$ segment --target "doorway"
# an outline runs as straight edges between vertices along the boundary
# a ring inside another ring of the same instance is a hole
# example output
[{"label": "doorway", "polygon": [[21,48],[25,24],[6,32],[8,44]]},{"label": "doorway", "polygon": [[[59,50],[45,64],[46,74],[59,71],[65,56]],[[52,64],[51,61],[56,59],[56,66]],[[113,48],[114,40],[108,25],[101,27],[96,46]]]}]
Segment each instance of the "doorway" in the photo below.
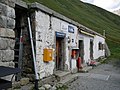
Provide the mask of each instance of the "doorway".
[{"label": "doorway", "polygon": [[58,37],[56,37],[56,70],[64,70],[64,38]]},{"label": "doorway", "polygon": [[84,61],[84,45],[83,40],[79,40],[79,57],[81,57],[81,62],[83,65]]},{"label": "doorway", "polygon": [[90,40],[90,59],[93,60],[93,40]]}]

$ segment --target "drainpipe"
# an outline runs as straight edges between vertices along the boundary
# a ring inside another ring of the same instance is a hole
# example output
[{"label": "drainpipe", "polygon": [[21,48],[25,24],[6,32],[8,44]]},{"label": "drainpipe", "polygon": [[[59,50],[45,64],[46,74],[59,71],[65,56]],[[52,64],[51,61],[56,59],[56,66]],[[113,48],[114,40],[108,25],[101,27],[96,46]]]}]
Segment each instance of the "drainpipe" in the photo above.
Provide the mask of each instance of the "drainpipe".
[{"label": "drainpipe", "polygon": [[28,16],[28,19],[29,31],[31,43],[32,48],[32,52],[34,65],[35,77],[35,90],[38,90],[38,82],[39,80],[37,67],[36,62],[35,52],[33,42],[32,32],[31,29],[30,18]]}]

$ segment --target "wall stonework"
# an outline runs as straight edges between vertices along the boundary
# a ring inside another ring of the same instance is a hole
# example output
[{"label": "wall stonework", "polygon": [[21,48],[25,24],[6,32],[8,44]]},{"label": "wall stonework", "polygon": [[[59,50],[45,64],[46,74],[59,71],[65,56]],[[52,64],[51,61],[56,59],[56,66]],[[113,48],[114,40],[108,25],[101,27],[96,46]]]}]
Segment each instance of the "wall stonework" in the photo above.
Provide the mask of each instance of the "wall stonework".
[{"label": "wall stonework", "polygon": [[17,0],[0,0],[0,3],[2,3],[13,8],[15,7],[15,1]]},{"label": "wall stonework", "polygon": [[[64,58],[62,59],[64,63],[64,64],[61,68],[65,70],[70,70],[70,57],[69,59],[70,55],[70,49],[67,48],[70,47],[77,47],[78,42],[77,39],[76,34],[77,36],[77,27],[69,23],[59,19],[53,16],[51,16],[43,12],[39,11],[37,12],[35,12],[36,28],[35,27],[36,35],[36,57],[38,70],[40,77],[40,78],[47,77],[53,74],[55,72],[53,72],[56,68],[55,64],[56,62],[56,54],[55,52],[54,55],[54,60],[47,63],[43,61],[43,54],[44,54],[43,52],[44,48],[53,48],[55,51],[56,52],[56,32],[60,32],[65,34],[65,36],[63,40],[64,45],[62,53],[64,53],[63,56]],[[74,33],[72,33],[68,32],[68,26],[70,26],[74,28]],[[74,66],[71,66],[72,69],[76,68],[76,60],[74,60]],[[71,43],[68,44],[67,39],[68,41],[68,37],[70,37],[71,41]],[[73,42],[72,41],[72,39],[74,39]]]},{"label": "wall stonework", "polygon": [[15,19],[14,21],[15,17],[15,11],[14,9],[15,5],[14,0],[0,0],[0,66],[3,66],[14,67],[14,61],[13,63],[14,57],[14,52],[15,38],[15,34],[13,30],[15,27]]},{"label": "wall stonework", "polygon": [[0,28],[0,37],[5,38],[10,38],[14,39],[15,37],[15,33],[12,29],[4,28]]}]

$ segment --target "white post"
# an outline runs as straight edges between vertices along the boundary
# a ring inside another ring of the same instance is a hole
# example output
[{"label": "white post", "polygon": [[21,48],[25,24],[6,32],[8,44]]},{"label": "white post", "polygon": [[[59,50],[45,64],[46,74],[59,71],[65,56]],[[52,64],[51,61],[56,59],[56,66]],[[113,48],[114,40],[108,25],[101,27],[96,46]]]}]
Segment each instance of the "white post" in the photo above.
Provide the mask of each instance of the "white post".
[{"label": "white post", "polygon": [[37,67],[36,64],[36,60],[34,47],[33,42],[32,33],[31,29],[30,18],[28,16],[28,21],[29,29],[30,37],[32,49],[33,60],[34,64],[35,76],[35,80],[36,78],[35,83],[35,88],[38,88],[38,80],[39,80]]}]

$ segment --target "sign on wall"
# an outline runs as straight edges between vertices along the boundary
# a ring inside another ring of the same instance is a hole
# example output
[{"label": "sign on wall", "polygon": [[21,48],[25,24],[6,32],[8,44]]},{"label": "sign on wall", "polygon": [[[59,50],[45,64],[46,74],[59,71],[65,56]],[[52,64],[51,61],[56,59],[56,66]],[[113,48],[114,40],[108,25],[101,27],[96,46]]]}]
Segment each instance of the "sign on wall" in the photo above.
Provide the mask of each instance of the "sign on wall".
[{"label": "sign on wall", "polygon": [[66,34],[61,32],[55,32],[57,38],[58,37],[64,38]]},{"label": "sign on wall", "polygon": [[61,30],[63,31],[67,31],[68,27],[68,25],[64,23],[61,23]]},{"label": "sign on wall", "polygon": [[74,27],[70,26],[68,26],[68,32],[73,33],[74,33]]}]

